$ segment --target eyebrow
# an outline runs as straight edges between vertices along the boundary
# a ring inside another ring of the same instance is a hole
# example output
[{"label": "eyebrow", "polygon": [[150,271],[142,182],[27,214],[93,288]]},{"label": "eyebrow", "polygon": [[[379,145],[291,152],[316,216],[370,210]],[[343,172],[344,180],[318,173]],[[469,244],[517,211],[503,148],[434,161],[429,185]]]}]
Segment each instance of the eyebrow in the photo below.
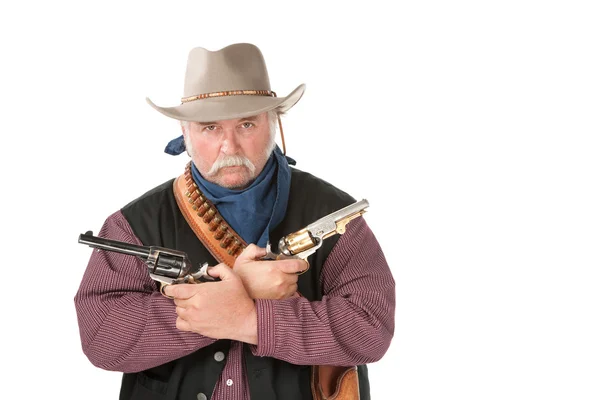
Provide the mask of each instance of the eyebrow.
[{"label": "eyebrow", "polygon": [[[240,118],[239,120],[240,122],[245,121],[256,121],[258,118],[258,116],[248,116],[250,117]],[[216,121],[212,121],[208,122],[198,122],[196,123],[203,126],[218,125],[218,122]]]},{"label": "eyebrow", "polygon": [[258,116],[248,116],[250,117],[240,118],[240,121],[254,121],[258,119]]}]

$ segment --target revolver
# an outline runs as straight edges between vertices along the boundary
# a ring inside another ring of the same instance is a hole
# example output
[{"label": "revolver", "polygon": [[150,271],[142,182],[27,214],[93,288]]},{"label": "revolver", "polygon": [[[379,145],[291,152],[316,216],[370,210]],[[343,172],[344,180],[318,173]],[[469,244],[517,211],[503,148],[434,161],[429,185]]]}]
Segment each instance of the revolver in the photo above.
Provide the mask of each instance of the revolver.
[{"label": "revolver", "polygon": [[366,212],[365,210],[369,205],[367,200],[363,199],[323,217],[298,231],[287,235],[280,239],[278,244],[279,254],[272,252],[270,243],[267,243],[266,248],[267,254],[262,258],[267,260],[286,259],[292,258],[305,260],[311,255],[317,251],[322,245],[323,240],[337,233],[341,235],[345,232],[347,224],[352,220],[360,216]]},{"label": "revolver", "polygon": [[[132,244],[94,236],[91,230],[84,234],[80,234],[78,242],[94,248],[106,250],[139,257],[147,265],[149,274],[152,279],[160,283],[160,291],[164,295],[163,290],[166,285],[186,283],[198,283],[220,281],[207,273],[208,263],[201,264],[198,268],[194,268],[187,254],[181,251],[155,246],[140,246]],[[280,239],[278,244],[279,254],[273,253],[269,242],[266,246],[267,253],[263,258],[264,260],[291,259],[306,259],[321,247],[323,240],[337,233],[343,234],[348,223],[366,212],[365,210],[369,205],[368,200],[364,199],[332,213],[312,223],[299,231],[289,234]]]},{"label": "revolver", "polygon": [[78,243],[86,244],[91,247],[120,253],[139,257],[147,266],[150,277],[154,280],[160,283],[160,290],[164,295],[163,290],[166,285],[186,283],[200,283],[220,280],[211,276],[207,273],[208,263],[201,264],[198,268],[194,268],[187,254],[181,251],[155,246],[141,246],[94,236],[91,230],[84,234],[80,234]]}]

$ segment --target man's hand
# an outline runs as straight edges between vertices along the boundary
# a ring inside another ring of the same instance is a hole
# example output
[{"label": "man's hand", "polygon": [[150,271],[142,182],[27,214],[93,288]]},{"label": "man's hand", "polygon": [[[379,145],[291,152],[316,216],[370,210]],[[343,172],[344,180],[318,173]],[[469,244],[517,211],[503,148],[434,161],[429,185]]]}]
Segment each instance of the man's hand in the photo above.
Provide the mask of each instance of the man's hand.
[{"label": "man's hand", "polygon": [[298,277],[297,273],[305,271],[308,267],[308,263],[304,260],[295,259],[260,261],[257,260],[266,255],[266,249],[250,244],[238,257],[235,262],[233,269],[242,281],[250,297],[254,299],[283,299],[293,296],[297,291],[297,283]]},{"label": "man's hand", "polygon": [[165,288],[165,294],[174,298],[177,315],[176,327],[181,330],[195,332],[205,336],[217,339],[229,339],[241,341],[252,344],[258,344],[257,331],[257,317],[254,302],[247,293],[239,276],[223,263],[208,269],[208,274],[222,281],[197,284],[187,284],[171,285]]}]

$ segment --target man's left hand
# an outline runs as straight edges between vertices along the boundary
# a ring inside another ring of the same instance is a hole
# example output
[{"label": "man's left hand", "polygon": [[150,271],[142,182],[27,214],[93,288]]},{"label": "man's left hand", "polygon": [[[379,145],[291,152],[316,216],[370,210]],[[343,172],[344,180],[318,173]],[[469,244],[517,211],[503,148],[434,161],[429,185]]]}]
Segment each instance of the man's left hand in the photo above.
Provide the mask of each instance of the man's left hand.
[{"label": "man's left hand", "polygon": [[176,327],[181,330],[195,332],[205,336],[217,339],[229,339],[241,341],[252,344],[257,344],[257,317],[254,302],[247,293],[241,280],[233,270],[224,264],[220,264],[209,269],[208,274],[222,281],[197,284],[182,284],[169,286],[164,290],[165,294],[174,298],[177,315]]}]

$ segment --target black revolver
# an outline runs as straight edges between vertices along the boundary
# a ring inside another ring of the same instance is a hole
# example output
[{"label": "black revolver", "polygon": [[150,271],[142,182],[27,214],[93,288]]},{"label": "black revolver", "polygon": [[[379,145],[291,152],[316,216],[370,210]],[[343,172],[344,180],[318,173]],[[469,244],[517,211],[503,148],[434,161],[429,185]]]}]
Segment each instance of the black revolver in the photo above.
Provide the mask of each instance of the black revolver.
[{"label": "black revolver", "polygon": [[220,279],[211,277],[207,272],[208,267],[208,263],[202,264],[199,268],[195,269],[186,253],[181,251],[155,246],[140,246],[124,242],[107,239],[94,236],[91,230],[83,234],[79,235],[78,243],[86,244],[94,248],[135,256],[139,257],[147,266],[150,277],[161,284],[161,294],[165,285],[188,283],[199,283],[217,281]]}]

